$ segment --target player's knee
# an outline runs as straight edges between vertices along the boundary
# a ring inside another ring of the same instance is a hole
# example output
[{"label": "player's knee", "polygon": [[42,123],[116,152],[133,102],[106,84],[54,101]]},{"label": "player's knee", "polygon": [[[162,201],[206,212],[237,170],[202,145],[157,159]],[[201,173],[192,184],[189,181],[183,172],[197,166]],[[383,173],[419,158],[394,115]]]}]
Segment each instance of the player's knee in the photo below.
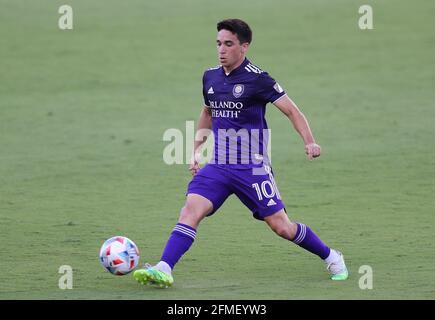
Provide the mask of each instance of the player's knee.
[{"label": "player's knee", "polygon": [[297,228],[297,224],[292,222],[290,222],[289,229],[289,240],[294,240],[295,236],[296,238]]},{"label": "player's knee", "polygon": [[290,222],[291,223],[278,223],[274,225],[271,226],[273,231],[279,236],[288,240],[293,240],[296,234],[296,228],[297,228],[295,224]]},{"label": "player's knee", "polygon": [[273,231],[278,235],[283,238],[288,239],[289,239],[291,234],[290,235],[290,231],[288,227],[289,226],[281,225],[277,225],[279,226],[274,226]]},{"label": "player's knee", "polygon": [[179,220],[180,223],[184,223],[196,228],[200,221],[202,220],[203,216],[201,212],[194,207],[187,204],[181,209],[180,213]]},{"label": "player's knee", "polygon": [[194,215],[194,211],[189,206],[185,205],[185,207],[184,205],[180,211],[180,220],[184,220],[193,216]]}]

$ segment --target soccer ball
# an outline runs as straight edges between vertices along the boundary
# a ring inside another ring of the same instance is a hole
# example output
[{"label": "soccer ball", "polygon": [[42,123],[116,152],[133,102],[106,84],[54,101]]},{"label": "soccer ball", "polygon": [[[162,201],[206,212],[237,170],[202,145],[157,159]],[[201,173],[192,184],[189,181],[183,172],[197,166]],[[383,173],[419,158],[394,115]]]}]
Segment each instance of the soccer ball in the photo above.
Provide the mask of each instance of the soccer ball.
[{"label": "soccer ball", "polygon": [[119,276],[124,275],[129,273],[135,269],[139,262],[139,251],[135,243],[131,240],[126,237],[122,236],[115,236],[105,241],[102,246],[100,250],[100,261],[104,268],[111,273]]}]

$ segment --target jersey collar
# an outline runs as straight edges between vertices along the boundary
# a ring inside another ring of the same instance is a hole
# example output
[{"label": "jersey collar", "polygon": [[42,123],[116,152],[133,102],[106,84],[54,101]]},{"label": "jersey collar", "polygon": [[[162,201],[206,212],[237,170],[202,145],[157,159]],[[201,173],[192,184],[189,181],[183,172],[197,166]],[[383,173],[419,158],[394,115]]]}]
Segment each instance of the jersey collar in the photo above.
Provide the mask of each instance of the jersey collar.
[{"label": "jersey collar", "polygon": [[250,62],[246,57],[245,58],[241,65],[237,67],[237,68],[233,70],[227,75],[226,74],[224,69],[222,66],[222,73],[227,77],[233,76],[243,71],[246,65],[248,65]]}]

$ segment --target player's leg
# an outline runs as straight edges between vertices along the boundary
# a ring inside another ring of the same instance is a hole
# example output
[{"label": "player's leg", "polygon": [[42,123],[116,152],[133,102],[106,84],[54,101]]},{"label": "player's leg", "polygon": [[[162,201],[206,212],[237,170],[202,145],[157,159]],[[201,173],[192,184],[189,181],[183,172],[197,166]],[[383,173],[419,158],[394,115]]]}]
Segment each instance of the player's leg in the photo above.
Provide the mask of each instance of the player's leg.
[{"label": "player's leg", "polygon": [[230,189],[227,185],[226,177],[217,166],[207,165],[197,173],[189,184],[187,192],[187,196],[185,204],[181,210],[178,222],[174,227],[167,242],[160,260],[154,267],[149,265],[144,269],[136,270],[134,276],[141,284],[156,284],[162,287],[167,287],[173,284],[172,270],[181,257],[187,252],[195,240],[197,227],[203,218],[214,213],[223,203],[231,193]]},{"label": "player's leg", "polygon": [[291,241],[294,239],[297,233],[297,224],[290,221],[284,209],[282,209],[277,212],[271,215],[264,217],[264,220],[275,233],[281,237]]},{"label": "player's leg", "polygon": [[196,237],[196,231],[200,221],[213,211],[213,203],[208,199],[198,194],[188,194],[185,205],[181,210],[178,222],[174,227],[170,236],[167,242],[160,261],[157,265],[157,267],[170,274],[175,265],[180,259],[189,249],[193,243]]},{"label": "player's leg", "polygon": [[330,248],[311,230],[311,228],[304,224],[291,222],[283,208],[279,211],[271,215],[264,217],[264,220],[275,233],[284,238],[291,241],[306,250],[320,257],[327,265],[327,267],[331,274],[331,279],[336,280],[344,280],[348,278],[348,273],[343,256],[340,252]]},{"label": "player's leg", "polygon": [[235,193],[239,198],[252,212],[255,218],[261,220],[265,220],[271,228],[275,232],[282,237],[317,255],[326,262],[330,271],[333,275],[332,279],[337,280],[341,280],[347,278],[347,271],[344,264],[343,256],[338,252],[329,248],[322,241],[309,227],[303,224],[291,222],[286,214],[283,203],[270,167],[264,165],[264,174],[258,169],[254,175],[252,170],[233,170],[231,176],[234,182]]},{"label": "player's leg", "polygon": [[187,195],[186,203],[182,209],[181,209],[179,218],[178,223],[190,226],[192,228],[196,229],[202,219],[203,219],[213,211],[213,203],[208,199],[201,195],[193,193]]},{"label": "player's leg", "polygon": [[280,236],[297,244],[308,251],[318,256],[324,260],[330,255],[330,248],[307,226],[303,224],[291,222],[283,208],[281,210],[271,215],[264,217],[264,220],[275,233]]},{"label": "player's leg", "polygon": [[213,205],[211,201],[201,195],[195,194],[188,194],[184,207],[181,209],[178,222],[174,227],[164,249],[161,259],[155,266],[148,265],[143,269],[139,269],[134,272],[134,278],[142,284],[154,284],[163,287],[170,287],[173,283],[172,270],[181,257],[187,252],[193,243],[196,237],[196,230],[201,220],[213,210]]}]

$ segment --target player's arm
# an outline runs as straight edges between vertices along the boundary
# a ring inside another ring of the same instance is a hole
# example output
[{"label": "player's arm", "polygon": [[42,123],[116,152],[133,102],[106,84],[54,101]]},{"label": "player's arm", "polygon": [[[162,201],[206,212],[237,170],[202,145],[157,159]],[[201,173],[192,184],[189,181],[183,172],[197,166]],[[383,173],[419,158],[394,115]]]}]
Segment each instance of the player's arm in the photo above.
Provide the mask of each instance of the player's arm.
[{"label": "player's arm", "polygon": [[274,105],[280,109],[291,121],[295,129],[303,139],[305,146],[305,151],[308,156],[309,161],[320,156],[321,150],[321,146],[317,145],[314,138],[307,120],[303,113],[299,109],[293,101],[286,95],[285,95],[280,98],[274,102]]},{"label": "player's arm", "polygon": [[191,161],[189,167],[190,172],[194,175],[199,171],[200,167],[198,162],[199,156],[199,152],[201,147],[206,141],[212,127],[212,121],[211,112],[208,107],[204,106],[201,112],[198,120],[197,129],[195,137],[194,144],[192,152]]}]

